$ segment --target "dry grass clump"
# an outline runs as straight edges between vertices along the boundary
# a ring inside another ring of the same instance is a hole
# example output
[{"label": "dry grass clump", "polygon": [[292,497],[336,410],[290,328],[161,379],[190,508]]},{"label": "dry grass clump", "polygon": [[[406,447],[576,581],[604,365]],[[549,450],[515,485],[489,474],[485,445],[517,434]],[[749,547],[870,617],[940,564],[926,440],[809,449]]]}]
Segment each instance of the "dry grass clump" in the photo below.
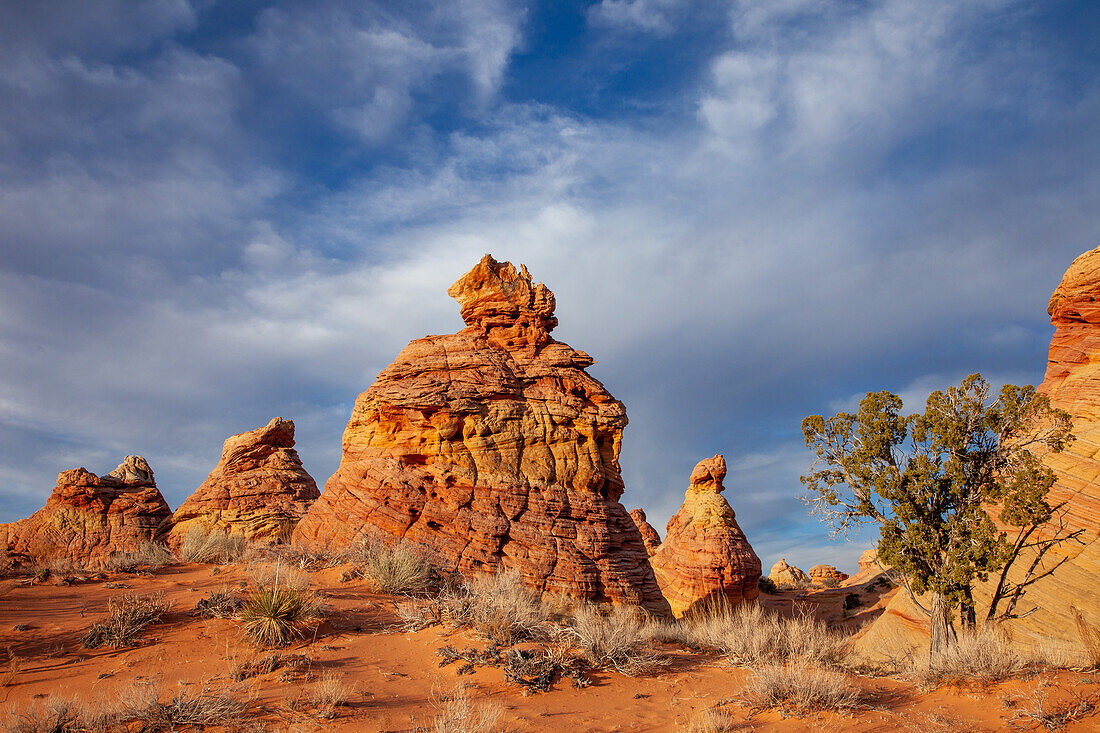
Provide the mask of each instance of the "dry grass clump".
[{"label": "dry grass clump", "polygon": [[85,634],[82,641],[84,647],[90,649],[108,646],[115,648],[132,645],[146,627],[162,618],[171,608],[171,602],[165,599],[163,593],[142,596],[128,593],[119,598],[109,599],[107,606],[107,617],[104,621],[93,624]]},{"label": "dry grass clump", "polygon": [[248,553],[249,545],[245,536],[222,530],[207,531],[200,527],[194,526],[187,532],[178,552],[180,559],[188,562],[222,564],[228,564],[240,561]]},{"label": "dry grass clump", "polygon": [[1100,629],[1095,624],[1090,624],[1079,609],[1071,606],[1071,610],[1079,637],[1088,659],[1089,666],[1095,669],[1100,669]]},{"label": "dry grass clump", "polygon": [[349,580],[355,577],[365,578],[381,593],[418,595],[430,592],[439,585],[439,574],[424,552],[399,542],[392,544],[373,539],[365,539],[356,543],[347,555],[353,566],[344,573],[343,580]]},{"label": "dry grass clump", "polygon": [[1048,689],[1051,683],[1047,680],[1043,680],[1029,692],[1015,696],[1010,700],[1011,706],[1020,705],[1007,722],[1017,730],[1025,726],[1034,729],[1042,728],[1048,731],[1058,731],[1064,729],[1068,724],[1092,715],[1100,709],[1100,693],[1085,695],[1075,692],[1071,700],[1060,703],[1052,703],[1047,696]]},{"label": "dry grass clump", "polygon": [[290,587],[299,590],[305,590],[311,585],[311,579],[308,574],[291,567],[280,558],[272,562],[253,562],[249,564],[248,569],[249,580],[255,587],[278,586]]},{"label": "dry grass clump", "polygon": [[325,672],[313,686],[310,697],[310,702],[317,711],[318,716],[325,719],[330,719],[336,717],[336,708],[347,704],[354,691],[353,687],[345,682],[334,672]]},{"label": "dry grass clump", "polygon": [[703,711],[689,722],[687,726],[680,727],[683,733],[731,733],[740,727],[727,712],[716,708],[710,708]]},{"label": "dry grass clump", "polygon": [[314,594],[304,588],[277,584],[257,589],[245,602],[238,616],[243,623],[246,634],[253,643],[263,647],[275,647],[287,645],[294,639],[305,635],[312,624],[321,618],[322,612]]},{"label": "dry grass clump", "polygon": [[130,551],[117,551],[110,553],[104,565],[105,570],[115,572],[135,572],[141,569],[154,570],[164,567],[172,562],[173,556],[166,546],[150,541],[142,543],[137,549]]},{"label": "dry grass clump", "polygon": [[229,728],[243,720],[246,704],[204,684],[196,693],[190,693],[181,687],[177,694],[165,702],[161,702],[158,689],[153,685],[134,686],[120,697],[120,708],[116,720],[127,725],[123,729],[129,729],[129,723],[139,723],[141,733],[157,733],[177,730],[181,727],[197,727],[216,726]]},{"label": "dry grass clump", "polygon": [[506,571],[493,575],[479,576],[465,581],[461,587],[451,594],[449,606],[451,624],[470,628],[486,639],[501,645],[510,645],[521,641],[545,639],[549,631],[550,613],[537,593],[525,586],[519,572]]},{"label": "dry grass clump", "polygon": [[956,685],[987,684],[1003,680],[1018,674],[1024,670],[1028,661],[1012,646],[1004,632],[991,624],[972,631],[964,631],[959,633],[955,644],[936,657],[915,666],[910,673],[911,678],[924,691],[947,684]]},{"label": "dry grass clump", "polygon": [[430,729],[417,728],[417,733],[472,733],[498,733],[502,730],[501,723],[503,709],[493,704],[475,705],[464,687],[458,686],[452,692],[432,700],[432,704],[438,711]]},{"label": "dry grass clump", "polygon": [[666,660],[652,648],[652,637],[645,622],[638,612],[622,607],[613,607],[607,615],[592,606],[583,606],[577,609],[571,628],[577,646],[589,664],[597,668],[611,668],[629,677],[647,673],[667,664]]},{"label": "dry grass clump", "polygon": [[742,698],[745,703],[756,709],[774,709],[802,714],[818,710],[851,710],[860,704],[860,693],[841,673],[816,667],[804,661],[795,661],[784,664],[763,664],[753,670],[753,677],[743,691]]},{"label": "dry grass clump", "polygon": [[4,722],[7,733],[109,733],[118,730],[117,714],[101,709],[95,709],[83,704],[74,698],[63,698],[52,695],[45,700],[22,710],[12,712]]},{"label": "dry grass clump", "polygon": [[196,604],[195,608],[191,611],[191,615],[207,618],[232,618],[237,616],[244,603],[227,585],[218,591],[211,591],[207,597],[199,600]]},{"label": "dry grass clump", "polygon": [[800,608],[792,618],[783,618],[755,603],[744,603],[734,606],[724,603],[714,603],[679,621],[676,626],[659,629],[658,637],[681,643],[693,648],[714,651],[723,654],[736,664],[751,666],[800,660],[822,667],[837,667],[844,659],[844,637],[814,617],[810,608]]}]

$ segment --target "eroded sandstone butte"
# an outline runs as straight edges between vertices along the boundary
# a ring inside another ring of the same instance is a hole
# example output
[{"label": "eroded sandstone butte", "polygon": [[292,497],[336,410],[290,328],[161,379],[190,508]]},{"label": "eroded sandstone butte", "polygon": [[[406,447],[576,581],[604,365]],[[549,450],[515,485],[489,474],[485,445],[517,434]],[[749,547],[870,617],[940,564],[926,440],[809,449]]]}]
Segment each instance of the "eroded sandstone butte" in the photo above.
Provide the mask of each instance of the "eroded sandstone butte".
[{"label": "eroded sandstone butte", "polygon": [[759,595],[760,561],[736,522],[734,510],[722,495],[726,466],[723,456],[717,455],[698,463],[692,472],[684,501],[679,511],[668,522],[665,539],[651,559],[658,582],[676,617],[681,617],[708,602],[725,600],[734,603],[754,599]]},{"label": "eroded sandstone butte", "polygon": [[661,539],[655,528],[647,521],[647,517],[644,511],[640,507],[630,511],[629,513],[640,533],[648,554],[653,555],[657,550],[661,543]]},{"label": "eroded sandstone butte", "polygon": [[833,566],[820,564],[811,567],[807,574],[813,584],[821,586],[827,586],[831,584],[839,584],[848,579],[849,575],[838,570]]},{"label": "eroded sandstone butte", "polygon": [[429,549],[448,569],[473,572],[518,571],[528,584],[539,589],[594,600],[639,605],[658,615],[668,615],[668,606],[657,586],[639,530],[619,501],[624,489],[618,462],[623,428],[628,424],[624,406],[584,369],[594,362],[590,356],[550,337],[556,324],[554,294],[542,284],[534,285],[527,270],[486,257],[447,290],[459,302],[466,327],[456,334],[423,337],[410,343],[357,400],[344,434],[342,464],[294,532],[294,542],[341,547],[369,534],[409,541]]},{"label": "eroded sandstone butte", "polygon": [[807,586],[811,583],[810,577],[803,571],[795,566],[789,564],[783,557],[771,567],[768,577],[778,585],[791,588]]},{"label": "eroded sandstone butte", "polygon": [[178,546],[191,529],[229,531],[259,542],[288,539],[294,527],[320,493],[314,480],[305,470],[294,446],[294,422],[276,417],[265,426],[225,439],[219,462],[203,483],[173,514],[168,539],[170,545]]},{"label": "eroded sandstone butte", "polygon": [[68,560],[78,567],[93,568],[101,567],[113,553],[135,550],[153,539],[171,515],[171,511],[156,485],[153,473],[145,459],[139,456],[128,456],[115,470],[103,476],[97,476],[84,468],[63,471],[58,476],[57,484],[44,507],[26,519],[0,526],[0,539],[4,538],[9,556],[22,564],[33,564],[57,559]]}]

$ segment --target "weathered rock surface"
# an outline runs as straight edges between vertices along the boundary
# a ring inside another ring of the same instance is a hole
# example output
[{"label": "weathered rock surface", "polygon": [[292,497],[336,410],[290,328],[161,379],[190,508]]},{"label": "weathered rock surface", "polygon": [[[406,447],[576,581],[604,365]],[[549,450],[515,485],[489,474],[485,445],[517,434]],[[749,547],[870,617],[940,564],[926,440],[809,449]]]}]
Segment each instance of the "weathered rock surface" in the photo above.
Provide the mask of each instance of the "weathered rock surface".
[{"label": "weathered rock surface", "polygon": [[516,570],[534,588],[593,600],[638,605],[665,616],[669,607],[659,591],[640,532],[619,500],[624,490],[618,459],[626,414],[622,404],[584,370],[594,359],[549,336],[556,323],[554,295],[542,284],[534,285],[527,270],[486,257],[447,291],[459,302],[466,326],[460,333],[415,339],[358,399],[344,434],[342,464],[294,532],[294,542],[343,547],[364,533],[405,540],[428,548],[445,567],[466,572]]},{"label": "weathered rock surface", "polygon": [[[1055,573],[1029,587],[1019,605],[1018,611],[1036,610],[1024,618],[1007,621],[1005,626],[1014,641],[1024,647],[1039,643],[1044,636],[1079,643],[1071,608],[1077,607],[1094,626],[1100,623],[1100,396],[1100,247],[1080,255],[1071,265],[1048,302],[1048,313],[1055,331],[1050,345],[1046,375],[1038,390],[1048,395],[1053,406],[1068,411],[1073,417],[1074,442],[1063,452],[1043,455],[1043,462],[1055,471],[1057,479],[1047,499],[1052,506],[1066,501],[1065,528],[1085,530],[1080,543],[1065,543],[1047,555],[1046,568],[1061,559],[1066,560]],[[899,592],[891,601],[885,613],[856,639],[853,649],[858,656],[869,661],[928,647],[928,625],[907,595]],[[991,582],[975,588],[975,598],[980,608],[988,606]],[[1022,554],[1009,578],[1017,581],[1032,558]]]},{"label": "weathered rock surface", "polygon": [[802,570],[792,565],[788,564],[786,560],[782,558],[771,567],[768,577],[779,586],[794,587],[808,586],[811,582],[810,577]]},{"label": "weathered rock surface", "polygon": [[637,508],[629,512],[629,513],[640,533],[647,552],[651,556],[656,552],[661,543],[661,539],[655,528],[648,522],[645,512],[641,508]]},{"label": "weathered rock surface", "polygon": [[833,566],[820,564],[811,567],[808,573],[811,582],[820,586],[827,586],[831,584],[839,584],[847,579],[849,575],[838,570]]},{"label": "weathered rock surface", "polygon": [[691,475],[689,487],[680,510],[669,520],[664,541],[650,560],[660,586],[676,617],[683,616],[705,602],[724,599],[735,603],[756,598],[759,594],[758,584],[761,572],[761,563],[736,521],[734,511],[722,494],[726,465],[723,456],[717,455],[698,463]]},{"label": "weathered rock surface", "polygon": [[877,559],[877,550],[874,548],[869,548],[863,552],[858,560],[858,567],[860,571],[868,570],[870,569],[879,567]]},{"label": "weathered rock surface", "polygon": [[203,483],[173,514],[167,541],[176,547],[193,527],[204,531],[219,530],[241,534],[255,541],[287,540],[293,528],[320,493],[314,480],[305,470],[294,446],[294,423],[277,417],[261,428],[232,436],[225,440],[219,462]]},{"label": "weathered rock surface", "polygon": [[101,477],[81,468],[60,472],[56,486],[44,507],[25,519],[2,526],[0,533],[10,557],[23,564],[32,564],[57,559],[68,560],[78,567],[100,568],[113,553],[136,550],[154,537],[172,513],[156,485],[153,473],[145,459],[139,456],[128,456],[115,470]]}]

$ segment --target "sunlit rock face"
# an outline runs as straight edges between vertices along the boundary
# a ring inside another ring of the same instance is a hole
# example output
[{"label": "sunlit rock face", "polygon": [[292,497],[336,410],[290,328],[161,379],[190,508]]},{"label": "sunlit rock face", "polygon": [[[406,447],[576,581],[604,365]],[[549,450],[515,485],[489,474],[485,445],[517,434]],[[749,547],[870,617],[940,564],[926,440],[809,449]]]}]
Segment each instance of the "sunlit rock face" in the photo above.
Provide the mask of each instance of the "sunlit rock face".
[{"label": "sunlit rock face", "polygon": [[648,554],[652,556],[657,550],[661,543],[661,539],[655,528],[648,522],[645,512],[641,508],[637,508],[629,512],[641,535]]},{"label": "sunlit rock face", "polygon": [[738,602],[757,598],[762,565],[736,521],[734,510],[722,495],[726,466],[723,456],[717,455],[698,463],[690,476],[690,484],[681,508],[668,522],[665,539],[651,559],[658,582],[676,617],[681,617],[710,602]]},{"label": "sunlit rock face", "polygon": [[827,586],[831,584],[839,584],[848,579],[849,575],[836,569],[836,567],[822,564],[811,567],[807,574],[813,584],[820,586]]},{"label": "sunlit rock face", "polygon": [[170,545],[178,546],[190,530],[225,531],[242,535],[253,541],[264,542],[288,539],[293,528],[319,494],[315,481],[305,470],[294,446],[294,422],[276,417],[265,426],[225,439],[219,462],[203,483],[173,514],[168,539]]},{"label": "sunlit rock face", "polygon": [[154,538],[171,515],[171,511],[156,485],[152,471],[145,459],[139,456],[128,456],[115,470],[103,476],[97,476],[84,468],[63,471],[58,476],[57,484],[44,507],[26,519],[0,526],[0,540],[13,560],[27,565],[57,560],[68,560],[78,567],[94,569],[104,566],[112,554],[136,550]]},{"label": "sunlit rock face", "polygon": [[798,587],[810,584],[810,578],[805,572],[795,566],[788,564],[786,560],[782,558],[771,567],[768,577],[779,586],[794,587]]},{"label": "sunlit rock face", "polygon": [[342,463],[295,531],[295,542],[341,547],[366,534],[403,539],[428,548],[447,568],[467,572],[517,571],[535,588],[585,599],[637,605],[664,616],[669,608],[658,589],[639,530],[619,501],[624,489],[618,462],[623,429],[628,422],[623,405],[584,369],[594,362],[590,356],[550,337],[556,324],[554,295],[543,284],[534,285],[527,270],[486,257],[447,291],[459,302],[466,327],[456,334],[424,337],[411,342],[358,399],[344,434]]}]

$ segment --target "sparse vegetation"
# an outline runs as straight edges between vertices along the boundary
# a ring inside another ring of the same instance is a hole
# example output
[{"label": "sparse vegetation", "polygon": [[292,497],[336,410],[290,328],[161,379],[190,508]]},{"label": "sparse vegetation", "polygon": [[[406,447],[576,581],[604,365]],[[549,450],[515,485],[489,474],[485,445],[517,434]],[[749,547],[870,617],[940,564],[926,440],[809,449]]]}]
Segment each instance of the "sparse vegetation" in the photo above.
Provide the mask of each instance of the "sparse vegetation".
[{"label": "sparse vegetation", "polygon": [[310,698],[310,702],[317,711],[318,716],[325,719],[336,717],[336,708],[347,704],[351,698],[354,688],[342,680],[339,675],[330,671],[322,674],[320,678],[313,686]]},{"label": "sparse vegetation", "polygon": [[1089,666],[1094,669],[1100,669],[1100,629],[1095,624],[1090,624],[1080,610],[1071,606],[1071,610],[1074,620],[1076,629],[1082,645],[1087,655]]},{"label": "sparse vegetation", "polygon": [[205,727],[210,726],[231,727],[242,720],[246,707],[244,703],[204,684],[197,693],[193,694],[182,688],[166,702],[161,702],[158,687],[151,685],[136,685],[122,695],[118,717],[120,723],[140,723],[142,733],[157,733],[176,730],[181,726]]},{"label": "sparse vegetation", "polygon": [[276,647],[288,645],[294,638],[304,636],[311,624],[320,618],[321,612],[314,594],[305,589],[292,586],[277,584],[257,589],[245,602],[239,615],[247,635],[252,642],[263,647]]},{"label": "sparse vegetation", "polygon": [[199,600],[190,615],[208,618],[232,618],[236,616],[244,605],[244,601],[237,596],[228,586],[224,586],[221,590],[212,592],[205,598]]},{"label": "sparse vegetation", "polygon": [[843,637],[815,618],[807,607],[800,608],[792,618],[783,618],[755,603],[743,603],[732,607],[727,604],[715,603],[690,616],[680,620],[678,625],[657,629],[658,637],[685,644],[692,648],[719,652],[735,663],[748,666],[799,660],[821,667],[836,667],[844,660]]},{"label": "sparse vegetation", "polygon": [[9,733],[110,733],[117,729],[117,718],[115,714],[84,705],[74,698],[65,698],[50,696],[46,700],[10,714],[5,722],[5,730]]},{"label": "sparse vegetation", "polygon": [[859,593],[855,592],[849,593],[845,596],[842,606],[844,610],[849,611],[858,608],[863,605],[862,599]]},{"label": "sparse vegetation", "polygon": [[1014,729],[1044,729],[1048,731],[1060,731],[1070,723],[1095,714],[1100,708],[1100,693],[1085,695],[1075,692],[1071,700],[1061,703],[1052,703],[1048,698],[1049,681],[1043,679],[1030,692],[1018,695],[1009,701],[1013,707],[1018,706],[1014,713],[1007,721]]},{"label": "sparse vegetation", "polygon": [[769,576],[762,575],[758,581],[758,587],[761,592],[770,595],[776,594],[779,590],[775,582]]},{"label": "sparse vegetation", "polygon": [[849,710],[857,707],[860,701],[859,691],[841,673],[820,668],[801,660],[782,664],[765,664],[754,669],[752,678],[743,692],[743,701],[755,709],[777,709],[803,714],[817,710]]},{"label": "sparse vegetation", "polygon": [[127,593],[120,598],[108,600],[107,617],[104,621],[93,624],[85,634],[82,641],[85,648],[93,649],[105,646],[116,648],[133,645],[146,627],[162,618],[171,609],[171,602],[164,599],[163,593],[143,596]]},{"label": "sparse vegetation", "polygon": [[248,542],[243,535],[221,530],[212,530],[208,531],[196,526],[189,529],[182,542],[178,554],[181,560],[198,563],[229,564],[243,559],[249,548]]},{"label": "sparse vegetation", "polygon": [[348,554],[353,566],[344,572],[343,580],[349,580],[355,577],[366,578],[378,591],[389,594],[400,594],[417,595],[426,593],[438,586],[439,573],[422,551],[399,542],[390,544],[377,540],[365,539],[358,542]]},{"label": "sparse vegetation", "polygon": [[975,684],[990,684],[1018,675],[1030,666],[1059,666],[1065,661],[1038,654],[1027,655],[1016,649],[1002,631],[994,625],[985,625],[974,630],[960,633],[955,645],[942,654],[916,666],[911,673],[912,680],[922,689],[926,690],[945,685],[965,686]]},{"label": "sparse vegetation", "polygon": [[653,671],[667,664],[666,660],[652,648],[652,638],[647,631],[646,624],[637,611],[618,606],[605,613],[590,605],[579,607],[571,627],[576,644],[589,664],[596,668],[609,668],[628,676],[635,676]]},{"label": "sparse vegetation", "polygon": [[458,685],[451,693],[437,697],[432,703],[438,712],[430,729],[417,728],[418,733],[497,733],[502,730],[500,723],[504,712],[498,705],[486,703],[475,705],[464,687]]},{"label": "sparse vegetation", "polygon": [[132,573],[141,569],[152,570],[161,568],[171,563],[174,558],[166,546],[155,542],[145,542],[135,550],[112,552],[108,557],[104,565],[107,571]]},{"label": "sparse vegetation", "polygon": [[718,708],[710,708],[703,711],[691,720],[687,726],[680,728],[685,733],[731,733],[737,729],[737,724],[727,712]]}]

